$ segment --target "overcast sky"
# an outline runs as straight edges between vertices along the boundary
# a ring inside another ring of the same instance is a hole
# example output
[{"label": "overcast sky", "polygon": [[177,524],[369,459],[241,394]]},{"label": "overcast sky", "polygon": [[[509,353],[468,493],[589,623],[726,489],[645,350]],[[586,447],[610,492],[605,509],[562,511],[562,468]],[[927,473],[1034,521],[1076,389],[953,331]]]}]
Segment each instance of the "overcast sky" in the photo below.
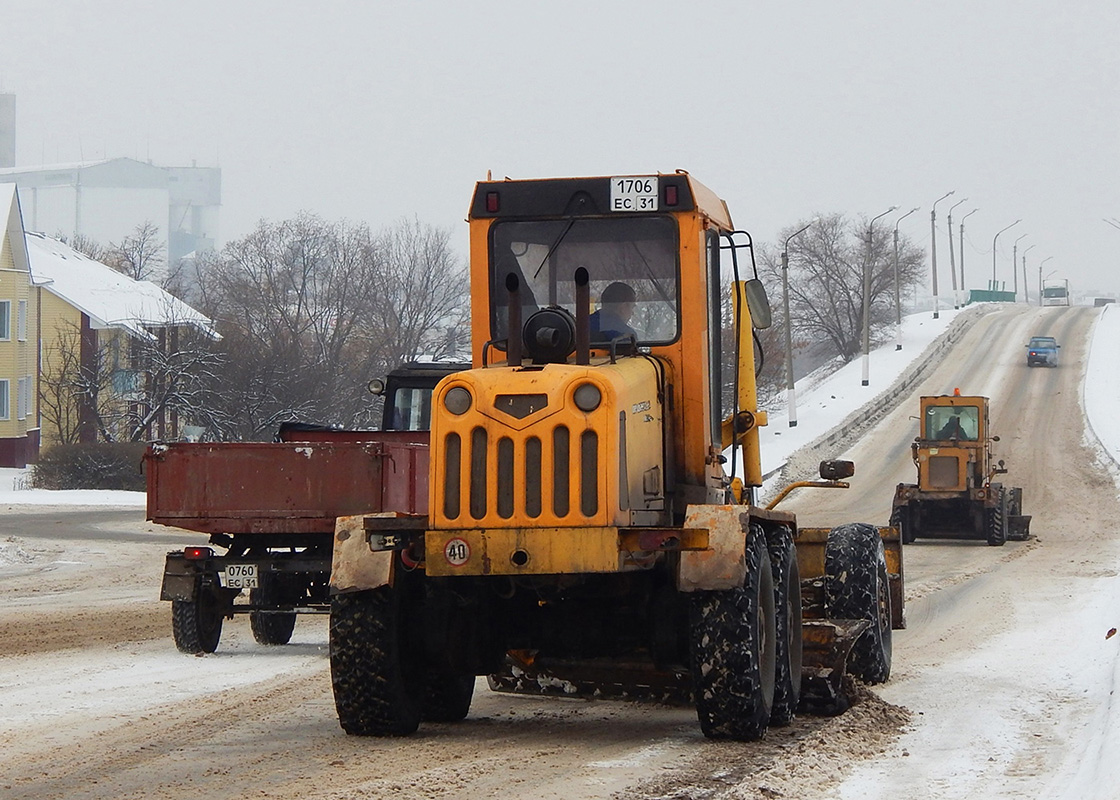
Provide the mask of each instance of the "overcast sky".
[{"label": "overcast sky", "polygon": [[1035,0],[917,3],[882,0],[798,2],[519,1],[337,2],[198,0],[187,4],[104,0],[0,0],[0,90],[17,94],[17,167],[125,155],[167,165],[221,166],[223,183],[220,239],[242,237],[262,218],[283,220],[301,210],[383,226],[406,216],[453,229],[460,252],[467,253],[464,218],[475,180],[494,177],[636,174],[685,169],[726,199],[736,223],[762,242],[821,211],[873,217],[895,204],[901,209],[878,222],[887,229],[904,210],[921,206],[900,228],[928,250],[931,204],[951,189],[957,193],[936,207],[941,296],[949,285],[946,213],[958,199],[953,234],[967,211],[965,256],[969,287],[982,286],[991,276],[993,234],[1021,217],[1022,221],[998,238],[997,275],[1010,286],[1012,243],[1022,233],[1033,287],[1039,262],[1078,288],[1120,293],[1120,231],[1102,220],[1120,217],[1120,2]]}]

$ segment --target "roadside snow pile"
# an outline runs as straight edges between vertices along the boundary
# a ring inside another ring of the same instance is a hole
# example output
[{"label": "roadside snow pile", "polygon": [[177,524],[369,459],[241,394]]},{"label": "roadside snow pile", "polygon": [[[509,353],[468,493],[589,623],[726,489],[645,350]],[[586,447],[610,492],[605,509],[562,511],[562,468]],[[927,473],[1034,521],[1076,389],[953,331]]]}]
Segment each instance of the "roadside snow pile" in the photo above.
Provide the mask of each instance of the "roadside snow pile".
[{"label": "roadside snow pile", "polygon": [[22,548],[22,540],[15,537],[9,537],[0,543],[0,568],[10,566],[31,564],[36,560],[35,556]]},{"label": "roadside snow pile", "polygon": [[1091,448],[1104,453],[1112,462],[1109,467],[1114,479],[1120,487],[1120,387],[1120,311],[1114,306],[1105,306],[1096,324],[1092,338],[1083,390],[1083,406],[1087,421],[1086,441]]},{"label": "roadside snow pile", "polygon": [[0,505],[11,506],[26,505],[49,506],[92,506],[143,507],[146,503],[146,494],[142,492],[114,490],[48,490],[27,488],[29,469],[0,468]]}]

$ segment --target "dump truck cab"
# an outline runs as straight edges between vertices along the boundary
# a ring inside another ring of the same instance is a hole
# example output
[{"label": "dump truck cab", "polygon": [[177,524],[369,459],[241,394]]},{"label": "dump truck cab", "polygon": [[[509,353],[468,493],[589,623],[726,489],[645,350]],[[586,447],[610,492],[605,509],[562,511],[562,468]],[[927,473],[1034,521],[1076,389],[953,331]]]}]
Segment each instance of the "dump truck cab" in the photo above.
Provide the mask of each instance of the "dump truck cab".
[{"label": "dump truck cab", "polygon": [[1006,487],[992,479],[1007,472],[1003,461],[993,457],[993,446],[1000,438],[990,433],[989,397],[962,394],[956,391],[949,395],[920,397],[919,432],[911,447],[913,460],[917,470],[917,484],[898,484],[892,508],[892,524],[901,528],[903,541],[910,542],[918,538],[982,538],[992,545],[1001,545],[1008,539],[1026,538],[1030,517],[1021,515],[1022,489]]},{"label": "dump truck cab", "polygon": [[[754,504],[762,480],[757,435],[767,416],[757,407],[753,331],[770,323],[749,234],[735,229],[723,200],[685,172],[653,175],[479,182],[469,208],[472,368],[443,378],[432,394],[428,514],[365,515],[338,520],[332,569],[332,672],[340,724],[351,734],[395,735],[413,732],[421,719],[463,718],[469,708],[474,675],[488,675],[495,689],[623,694],[661,692],[691,699],[706,736],[747,740],[791,719],[800,699],[804,669],[823,682],[822,705],[837,710],[845,657],[854,648],[861,677],[878,682],[889,674],[890,629],[901,621],[901,561],[896,547],[890,561],[876,526],[849,526],[838,533],[799,531],[794,514]],[[732,285],[734,330],[724,337],[724,280]],[[826,483],[837,486],[853,467],[829,462]],[[843,576],[864,575],[859,592]],[[725,406],[724,383],[735,386]]]}]

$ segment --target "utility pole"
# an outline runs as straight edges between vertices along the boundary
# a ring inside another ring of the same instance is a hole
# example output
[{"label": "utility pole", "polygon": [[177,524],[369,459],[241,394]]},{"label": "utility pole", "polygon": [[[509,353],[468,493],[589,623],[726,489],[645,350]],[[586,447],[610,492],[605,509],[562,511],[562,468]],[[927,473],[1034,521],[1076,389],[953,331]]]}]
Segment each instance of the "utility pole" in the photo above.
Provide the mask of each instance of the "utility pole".
[{"label": "utility pole", "polygon": [[1013,284],[1013,289],[1015,297],[1013,302],[1017,302],[1017,275],[1018,273],[1016,267],[1018,262],[1017,255],[1017,242],[1024,238],[1030,234],[1023,234],[1015,239],[1013,243],[1013,256],[1012,260]]},{"label": "utility pole", "polygon": [[936,204],[942,200],[954,194],[956,190],[951,190],[933,203],[931,210],[931,261],[933,302],[934,306],[933,317],[935,319],[939,318],[937,274],[936,261]]},{"label": "utility pole", "polygon": [[960,284],[962,293],[967,292],[965,280],[965,272],[964,267],[965,263],[964,254],[964,222],[966,218],[980,209],[976,208],[971,211],[962,218],[959,227],[960,267]]},{"label": "utility pole", "polygon": [[863,280],[863,328],[862,345],[863,349],[862,386],[869,386],[869,339],[870,289],[870,265],[873,249],[873,225],[876,220],[897,209],[898,205],[892,205],[889,209],[871,220],[869,224],[869,233],[867,254],[864,261]]},{"label": "utility pole", "polygon": [[1040,262],[1038,270],[1039,275],[1038,282],[1038,289],[1039,301],[1038,303],[1040,307],[1043,305],[1043,266],[1047,261],[1051,260],[1054,256],[1048,256]]},{"label": "utility pole", "polygon": [[1037,245],[1033,244],[1024,250],[1022,257],[1022,266],[1024,278],[1024,287],[1025,303],[1029,304],[1029,291],[1026,264],[1026,254]]},{"label": "utility pole", "polygon": [[[951,206],[947,215],[947,221],[949,245],[949,250],[952,280],[954,303],[954,309],[959,308],[961,304],[957,289],[956,269],[954,261],[953,241],[952,232],[952,211],[961,204],[967,201],[968,198],[964,198]],[[961,288],[963,291],[963,282]]]},{"label": "utility pole", "polygon": [[[997,232],[993,238],[992,252],[993,256],[992,281],[991,289],[993,292],[999,290],[996,281],[996,243],[998,236],[1015,225],[1022,221],[1019,219]],[[1014,270],[1014,263],[1013,265],[1013,272]]]},{"label": "utility pole", "polygon": [[915,207],[899,218],[894,225],[893,243],[894,251],[894,282],[896,317],[896,350],[901,350],[903,346],[902,344],[900,283],[899,268],[899,255],[898,246],[899,236],[898,227],[900,222],[906,217],[919,210],[920,207]]},{"label": "utility pole", "polygon": [[783,286],[783,299],[785,322],[785,359],[787,386],[788,423],[790,427],[797,427],[795,384],[793,370],[792,341],[791,328],[792,330],[789,301],[788,266],[788,247],[790,240],[804,232],[817,220],[815,219],[786,238],[781,255],[781,263]]}]

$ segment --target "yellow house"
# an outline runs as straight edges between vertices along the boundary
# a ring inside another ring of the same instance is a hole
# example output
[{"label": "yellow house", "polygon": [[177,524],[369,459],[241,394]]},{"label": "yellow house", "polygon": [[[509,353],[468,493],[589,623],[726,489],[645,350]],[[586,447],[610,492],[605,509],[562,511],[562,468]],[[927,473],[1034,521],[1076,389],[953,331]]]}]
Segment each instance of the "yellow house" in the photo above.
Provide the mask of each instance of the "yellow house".
[{"label": "yellow house", "polygon": [[34,288],[18,196],[14,184],[0,184],[0,221],[4,222],[0,234],[0,467],[23,467],[37,459],[40,437],[37,396],[38,354],[38,312],[37,293]]},{"label": "yellow house", "polygon": [[[95,375],[104,382],[97,403],[99,412],[107,405],[142,407],[145,401],[144,386],[150,376],[134,362],[139,341],[168,353],[177,350],[181,330],[195,328],[211,338],[217,338],[208,318],[149,281],[137,281],[41,233],[26,232],[26,250],[35,289],[40,346],[39,405],[44,449],[61,443],[95,442],[104,431],[98,430],[98,418],[89,399],[73,392],[74,376]],[[149,438],[177,438],[179,421],[172,413],[158,416],[147,430]]]}]

